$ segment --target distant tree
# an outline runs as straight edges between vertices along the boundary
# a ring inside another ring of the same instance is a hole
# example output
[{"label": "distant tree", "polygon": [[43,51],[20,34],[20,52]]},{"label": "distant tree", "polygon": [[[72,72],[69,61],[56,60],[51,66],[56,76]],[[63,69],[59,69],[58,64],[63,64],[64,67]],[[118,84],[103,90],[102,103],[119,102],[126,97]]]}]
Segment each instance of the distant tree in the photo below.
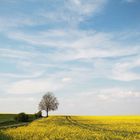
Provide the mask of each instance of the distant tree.
[{"label": "distant tree", "polygon": [[52,92],[47,92],[42,98],[42,99],[39,104],[39,109],[40,111],[45,110],[47,114],[47,118],[48,116],[48,112],[52,110],[53,111],[58,109],[58,106],[59,104],[57,99]]},{"label": "distant tree", "polygon": [[42,113],[43,112],[39,111],[38,112],[34,114],[36,119],[41,118],[42,117]]},{"label": "distant tree", "polygon": [[18,122],[27,122],[29,120],[29,116],[27,114],[23,113],[20,113],[16,115],[14,119]]}]

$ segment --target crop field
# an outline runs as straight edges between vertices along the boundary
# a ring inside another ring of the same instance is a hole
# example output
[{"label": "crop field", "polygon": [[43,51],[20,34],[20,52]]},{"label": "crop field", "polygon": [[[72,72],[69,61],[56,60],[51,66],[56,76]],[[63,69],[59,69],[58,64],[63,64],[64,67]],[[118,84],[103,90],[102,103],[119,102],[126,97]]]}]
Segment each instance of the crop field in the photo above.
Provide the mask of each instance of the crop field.
[{"label": "crop field", "polygon": [[114,117],[101,117],[79,116],[51,116],[47,118],[44,118],[34,121],[27,126],[18,127],[16,128],[2,129],[0,132],[0,140],[140,140],[140,117],[138,116],[132,116],[122,117],[118,116]]}]

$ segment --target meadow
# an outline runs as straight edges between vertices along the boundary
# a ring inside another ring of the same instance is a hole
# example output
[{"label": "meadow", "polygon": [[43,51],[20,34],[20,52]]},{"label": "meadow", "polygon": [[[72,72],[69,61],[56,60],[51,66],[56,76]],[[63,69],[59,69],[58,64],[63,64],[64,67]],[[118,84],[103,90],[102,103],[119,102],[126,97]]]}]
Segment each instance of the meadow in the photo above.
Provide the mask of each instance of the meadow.
[{"label": "meadow", "polygon": [[0,114],[0,126],[11,125],[11,124],[15,124],[14,118],[16,114]]},{"label": "meadow", "polygon": [[94,117],[88,116],[50,116],[50,117],[37,120],[34,121],[27,126],[25,126],[14,128],[4,129],[0,130],[0,140],[140,140],[140,116],[122,116],[104,117],[92,116]]},{"label": "meadow", "polygon": [[6,121],[11,121],[9,120],[13,121],[16,114],[0,114],[0,123]]}]

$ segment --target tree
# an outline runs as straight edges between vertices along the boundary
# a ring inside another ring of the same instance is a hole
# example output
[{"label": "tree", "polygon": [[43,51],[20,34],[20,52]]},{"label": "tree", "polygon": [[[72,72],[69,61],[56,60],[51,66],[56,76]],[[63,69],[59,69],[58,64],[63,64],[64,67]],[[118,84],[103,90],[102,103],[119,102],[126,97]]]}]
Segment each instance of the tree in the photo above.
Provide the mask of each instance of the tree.
[{"label": "tree", "polygon": [[42,99],[39,104],[39,110],[45,110],[47,114],[47,118],[48,116],[48,112],[52,110],[53,111],[59,108],[58,107],[59,104],[57,99],[52,92],[47,92],[42,98]]},{"label": "tree", "polygon": [[42,116],[42,115],[41,111],[38,111],[38,112],[34,114],[36,119],[43,117]]},{"label": "tree", "polygon": [[20,113],[16,115],[14,119],[18,122],[25,122],[29,121],[29,116],[27,114],[23,113]]}]

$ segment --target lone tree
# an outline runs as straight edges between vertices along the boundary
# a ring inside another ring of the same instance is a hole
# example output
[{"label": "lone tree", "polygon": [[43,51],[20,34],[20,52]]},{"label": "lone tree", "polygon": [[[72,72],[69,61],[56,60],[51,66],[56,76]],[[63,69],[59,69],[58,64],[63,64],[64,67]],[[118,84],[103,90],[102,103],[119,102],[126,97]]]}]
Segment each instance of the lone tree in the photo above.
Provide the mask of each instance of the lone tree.
[{"label": "lone tree", "polygon": [[47,114],[47,118],[48,116],[48,112],[52,110],[53,111],[58,109],[58,106],[59,104],[57,99],[52,92],[47,92],[42,98],[39,104],[39,110],[42,110],[40,111],[45,110]]}]

